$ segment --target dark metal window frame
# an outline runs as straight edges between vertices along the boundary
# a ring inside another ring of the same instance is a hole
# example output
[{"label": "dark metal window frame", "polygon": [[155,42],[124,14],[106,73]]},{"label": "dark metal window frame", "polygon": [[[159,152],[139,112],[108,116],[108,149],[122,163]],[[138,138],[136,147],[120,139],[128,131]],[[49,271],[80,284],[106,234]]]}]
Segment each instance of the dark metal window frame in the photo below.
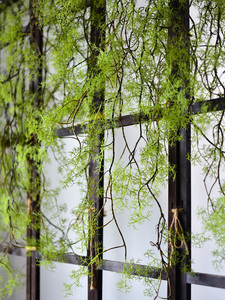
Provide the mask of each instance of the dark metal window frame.
[{"label": "dark metal window frame", "polygon": [[[225,289],[225,276],[202,273],[195,273],[194,275],[188,272],[182,274],[179,268],[175,268],[171,274],[172,290],[171,299],[176,300],[191,300],[191,284]],[[192,115],[199,113],[202,107],[209,112],[221,111],[225,109],[225,98],[218,98],[196,103],[191,106]],[[190,135],[186,134],[184,140],[176,146],[174,150],[169,153],[170,158],[177,159],[179,156],[179,162],[186,162],[186,146],[190,141]],[[139,115],[135,115],[123,116],[120,120],[116,119],[117,128],[139,124],[139,120],[147,121],[147,116]],[[104,260],[98,271],[121,272],[125,266],[125,263],[111,260]],[[179,170],[180,176],[184,176],[180,180],[178,189],[183,190],[184,182],[190,182],[191,171],[189,165],[184,173],[185,166],[179,164]],[[62,258],[62,263],[67,263],[77,265],[84,265],[84,261],[87,261],[86,257],[76,257],[71,254],[65,254]],[[32,294],[31,298],[26,299],[39,300],[40,279],[36,278],[30,283],[31,278],[27,274],[27,282],[37,292]],[[102,300],[102,284],[105,284],[101,281],[97,287],[97,292],[93,293],[88,287],[88,300]],[[186,204],[187,209],[187,213],[183,214],[188,222],[182,224],[184,231],[190,231],[191,223],[191,207],[190,202],[189,198]],[[174,182],[169,179],[169,196],[168,205],[169,211],[174,204]],[[67,128],[58,129],[58,135],[61,139],[75,134]],[[151,268],[144,276],[150,278],[157,279],[160,274],[160,270]],[[11,248],[9,252],[11,254],[26,257],[26,249]],[[34,259],[31,263],[31,269],[39,268],[36,264],[35,260],[40,260],[41,258],[38,251],[33,251],[32,255]],[[133,264],[133,268],[132,275],[138,275],[140,268],[146,271],[146,265]],[[79,124],[73,128],[77,134],[81,133],[85,133],[85,127],[81,128]],[[165,272],[162,275],[162,280],[167,280],[167,276]],[[183,207],[185,207],[185,203],[183,203]],[[99,276],[94,273],[94,276]]]},{"label": "dark metal window frame", "polygon": [[[170,227],[172,220],[171,208],[183,207],[184,211],[181,217],[182,226],[185,232],[191,232],[191,168],[190,161],[187,160],[187,153],[190,153],[190,127],[186,130],[181,129],[183,140],[175,143],[174,147],[169,147],[169,162],[177,165],[177,176],[175,181],[170,177],[168,181],[169,186],[168,201],[169,214],[168,217]],[[221,276],[196,272],[194,277],[191,273],[181,273],[179,266],[176,266],[171,269],[170,275],[171,285],[171,300],[191,300],[191,284],[220,288],[225,289],[225,276]],[[32,256],[27,257],[27,300],[40,300],[40,268],[36,262],[41,259],[38,251],[32,251]],[[120,272],[126,265],[122,262],[108,260],[104,260],[99,269],[95,268],[93,275],[94,289],[90,289],[91,279],[89,279],[88,286],[88,300],[102,300],[102,287],[103,283],[102,276],[102,271]],[[111,120],[107,120],[107,128],[103,129],[103,136],[105,131],[113,127],[116,128],[130,126],[148,121],[148,116],[140,114],[122,116],[120,119]],[[219,111],[225,109],[225,98],[217,98],[195,103],[190,106],[190,111],[193,115],[201,112],[201,108],[204,106],[204,111],[211,112]],[[78,124],[71,129],[63,128],[57,131],[58,137],[62,138],[68,136],[76,134],[77,135],[85,133],[87,126]],[[76,257],[70,254],[65,254],[61,261],[76,265],[84,265],[93,250],[89,248],[87,257]],[[103,181],[98,179],[102,177],[104,164],[104,160],[100,169],[101,174],[96,174],[97,167],[92,161],[90,165],[90,175],[103,186]],[[33,24],[30,25],[36,27],[31,30],[33,39],[39,50],[42,48],[42,42],[40,30]],[[13,248],[9,250],[9,254],[17,255],[26,257],[27,254],[26,249]],[[31,84],[31,91],[38,94],[38,88],[42,78],[38,75]],[[158,278],[160,271],[156,268],[150,269],[144,276],[151,278]],[[98,44],[98,28],[92,27],[92,42]],[[146,265],[141,265],[133,264],[134,270],[131,275],[137,275],[136,268],[141,268],[146,270]],[[98,204],[94,207],[98,210],[102,207],[93,191],[94,202]],[[98,232],[99,243],[103,243],[103,232]],[[103,99],[95,98],[95,105],[99,105]],[[28,235],[33,236],[39,235],[38,233],[32,232],[28,229]],[[164,272],[161,279],[167,280],[167,276]],[[11,5],[11,1],[4,0],[4,4]],[[100,217],[99,224],[103,224],[103,217]],[[176,4],[177,0],[171,1],[172,5]],[[104,14],[104,9],[97,13]],[[97,156],[96,152],[100,151],[100,148],[94,150]],[[191,240],[189,243],[189,249],[191,249]],[[40,68],[36,73],[40,75]],[[100,141],[103,138],[99,136]],[[3,252],[3,247],[0,248]]]}]

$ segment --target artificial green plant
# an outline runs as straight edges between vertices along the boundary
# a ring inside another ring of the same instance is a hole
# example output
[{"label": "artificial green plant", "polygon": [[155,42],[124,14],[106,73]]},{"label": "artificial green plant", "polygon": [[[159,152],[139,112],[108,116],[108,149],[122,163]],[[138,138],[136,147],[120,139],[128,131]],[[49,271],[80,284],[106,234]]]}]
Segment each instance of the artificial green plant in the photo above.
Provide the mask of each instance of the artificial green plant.
[{"label": "artificial green plant", "polygon": [[[178,129],[192,125],[193,154],[189,158],[193,163],[201,161],[205,178],[213,177],[213,185],[207,186],[208,208],[204,213],[207,229],[213,233],[223,251],[214,254],[221,256],[224,252],[224,242],[218,238],[224,225],[224,219],[221,214],[224,209],[224,181],[220,173],[224,166],[224,110],[209,115],[206,108],[194,117],[190,112],[191,105],[197,102],[224,96],[224,76],[222,68],[225,56],[224,49],[224,38],[225,8],[222,1],[191,1],[189,18],[190,28],[188,32],[183,28],[182,18],[174,8],[174,1],[140,1],[128,0],[102,1],[60,0],[17,1],[4,1],[0,4],[1,20],[0,43],[1,49],[0,98],[0,174],[1,244],[4,248],[0,264],[7,269],[11,280],[12,272],[5,259],[10,247],[25,247],[27,243],[26,228],[30,226],[40,231],[39,250],[42,256],[42,263],[51,261],[66,252],[76,252],[76,242],[85,251],[96,230],[98,215],[102,214],[107,203],[111,204],[111,218],[120,233],[125,259],[127,254],[126,242],[116,217],[117,211],[130,208],[130,222],[133,226],[151,218],[152,205],[156,204],[159,211],[159,221],[156,225],[158,237],[148,245],[160,253],[149,260],[149,266],[158,266],[160,270],[169,271],[171,260],[167,252],[168,230],[167,218],[159,200],[161,187],[166,184],[169,175],[175,177],[174,165],[168,165],[168,146],[182,139]],[[55,153],[64,175],[62,187],[79,182],[83,191],[83,197],[73,211],[73,217],[68,224],[59,217],[64,207],[57,206],[58,190],[50,189],[45,174],[45,167],[50,149]],[[88,174],[89,163],[95,161],[98,169],[103,161],[106,152],[104,171],[104,186],[95,193],[103,200],[98,214],[93,207],[90,190],[91,184]],[[117,125],[123,115],[132,114],[138,119],[134,146],[130,145],[125,128],[121,129],[125,147],[118,156],[116,150]],[[38,189],[40,210],[36,213],[37,223],[32,223],[32,215],[27,214],[27,195],[33,175],[29,166],[35,166],[39,179],[33,190]],[[31,2],[36,24],[43,33],[43,51],[37,62],[37,54],[30,30]],[[73,149],[69,161],[66,157],[63,142],[57,135],[57,129],[67,128],[78,146]],[[37,65],[41,60],[42,80],[38,91],[41,104],[34,109],[34,96],[29,86],[37,74]],[[101,264],[101,254],[109,250],[97,244],[88,264]],[[213,139],[209,139],[205,131],[210,125],[211,119],[216,123],[212,129]],[[214,199],[211,195],[216,183],[221,194],[220,199]],[[45,207],[51,208],[53,219],[49,219],[45,213]],[[98,29],[98,42],[93,37],[93,23]],[[75,128],[77,124],[84,130],[82,136],[77,135]],[[185,6],[186,0],[175,1],[179,9]],[[200,138],[205,139],[205,150],[198,147]],[[160,278],[154,294],[159,295]],[[99,8],[104,16],[103,20],[98,19]],[[68,237],[71,230],[75,235],[72,240]],[[168,38],[170,29],[174,33]]]}]

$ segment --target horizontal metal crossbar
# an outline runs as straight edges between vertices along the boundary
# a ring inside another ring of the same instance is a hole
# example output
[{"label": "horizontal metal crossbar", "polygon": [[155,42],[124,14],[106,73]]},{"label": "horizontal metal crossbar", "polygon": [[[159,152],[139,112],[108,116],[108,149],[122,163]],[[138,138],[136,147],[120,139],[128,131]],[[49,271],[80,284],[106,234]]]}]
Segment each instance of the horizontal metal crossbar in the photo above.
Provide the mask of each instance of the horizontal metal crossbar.
[{"label": "horizontal metal crossbar", "polygon": [[[150,121],[149,115],[145,114],[137,114],[139,113],[131,115],[126,115],[112,120],[108,119],[109,120],[104,121],[103,126],[104,126],[106,131],[111,128],[116,128],[129,126],[138,124],[141,122],[145,122]],[[195,114],[203,112],[208,112],[219,111],[225,109],[225,98],[219,98],[203,101],[197,102],[191,105],[190,110],[190,114]],[[72,127],[62,128],[58,129],[57,132],[58,137],[63,137],[83,134],[87,132],[88,126],[94,122],[90,121],[84,124],[78,124]],[[154,121],[162,117],[163,112],[158,110],[152,109],[152,115],[151,120]],[[103,122],[100,118],[99,122]]]},{"label": "horizontal metal crossbar", "polygon": [[[123,116],[120,118],[114,119],[113,121],[108,119],[103,125],[105,129],[106,130],[112,128],[116,128],[129,126],[137,124],[141,122],[147,121],[149,120],[149,116],[142,114],[143,115],[137,114],[133,114],[135,115],[127,115]],[[62,137],[66,136],[77,135],[86,133],[87,131],[88,126],[92,124],[94,122],[92,121],[87,122],[89,123],[82,124],[78,124],[72,127],[62,128],[58,129],[57,132],[58,137]],[[102,122],[102,121],[103,120],[99,121]]]},{"label": "horizontal metal crossbar", "polygon": [[204,286],[208,286],[212,287],[225,289],[225,276],[216,275],[212,274],[200,273],[194,273],[194,275],[187,273],[186,276],[187,283],[192,284],[200,285]]},{"label": "horizontal metal crossbar", "polygon": [[[116,261],[107,260],[103,260],[102,265],[98,268],[104,271],[117,272],[121,272],[124,270],[129,270],[130,274],[135,276],[136,275],[149,278],[158,279],[160,276],[162,280],[167,280],[167,276],[166,272],[161,270],[161,269],[139,264],[129,264],[129,269],[127,263]],[[187,272],[186,275],[186,280],[188,284],[194,284],[204,286],[208,286],[216,288],[220,288],[225,289],[225,276],[217,275],[202,273],[191,273]],[[72,254],[65,254],[61,256],[56,260],[52,260],[54,261],[71,264],[78,265],[88,266],[89,257],[85,256],[81,256]],[[7,250],[9,254],[19,256],[26,257],[27,253],[26,248],[18,248],[14,247]],[[36,258],[41,260],[41,257],[37,250],[36,252]],[[0,246],[0,251],[4,252],[6,247]]]}]

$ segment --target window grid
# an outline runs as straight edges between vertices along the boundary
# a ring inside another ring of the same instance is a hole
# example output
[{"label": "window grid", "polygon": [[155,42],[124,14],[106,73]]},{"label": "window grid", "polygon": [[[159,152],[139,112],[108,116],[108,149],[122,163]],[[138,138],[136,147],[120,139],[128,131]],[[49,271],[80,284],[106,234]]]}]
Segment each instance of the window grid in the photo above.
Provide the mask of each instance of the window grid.
[{"label": "window grid", "polygon": [[[177,175],[175,181],[169,175],[169,192],[168,196],[169,218],[169,227],[172,222],[173,216],[171,210],[174,208],[183,208],[183,212],[180,217],[181,222],[185,233],[191,233],[191,166],[187,156],[190,152],[190,126],[186,130],[180,129],[183,139],[181,142],[176,142],[174,146],[169,148],[169,163],[176,165]],[[94,156],[100,154],[100,146],[104,140],[104,130],[112,128],[113,124],[116,128],[134,125],[143,122],[149,121],[147,116],[139,114],[123,116],[116,120],[107,120],[107,128],[103,128],[101,133],[98,135],[96,147],[93,151],[93,156],[90,163],[89,170],[89,176],[95,184],[95,186],[89,186],[93,205],[98,213],[102,206],[103,196],[96,194],[96,186],[103,191],[104,158],[102,159],[100,168],[95,163]],[[171,291],[170,300],[191,300],[191,284],[195,284],[221,288],[225,288],[225,276],[221,276],[209,274],[197,273],[193,276],[189,273],[181,273],[179,265],[172,267],[170,273]],[[102,265],[98,270],[95,265],[89,268],[92,275],[88,280],[88,300],[102,300],[102,271],[120,272],[123,268],[125,263],[114,261],[104,260]],[[37,260],[42,259],[36,249],[31,256],[27,257],[27,300],[40,300],[40,268],[37,264]],[[105,15],[106,5],[100,9],[96,9],[93,1],[91,5],[91,14],[98,15],[101,21],[99,26],[93,20],[91,26],[91,42],[98,48],[100,45],[100,27],[105,21]],[[201,106],[207,107],[207,112],[225,110],[225,98],[219,98],[217,99],[200,102],[190,105],[190,113],[195,114],[201,111]],[[31,40],[36,46],[37,57],[42,55],[42,34],[36,23],[31,6],[30,11],[31,22],[30,26]],[[42,66],[38,64],[36,78],[30,82],[30,90],[35,96],[34,109],[41,105],[41,93],[40,84],[42,80],[41,72]],[[64,254],[63,261],[71,264],[84,265],[85,258],[90,258],[96,254],[90,240],[87,257],[78,257],[68,254]],[[64,128],[57,130],[58,137],[62,138],[71,135],[84,133],[87,127],[78,125],[71,128]],[[103,113],[104,97],[104,90],[100,96],[96,94],[93,103],[94,108],[92,113],[96,113],[100,109]],[[186,8],[179,12],[184,16],[183,21],[183,28],[188,32],[189,1],[186,1]],[[15,255],[26,256],[26,249],[11,248],[9,253]],[[156,268],[150,270],[145,276],[152,278],[158,278],[160,271]],[[30,198],[32,206],[31,213],[39,209],[38,204],[38,199],[32,199],[28,194],[28,202]],[[38,243],[39,233],[28,228],[27,231],[28,238],[35,237]],[[96,234],[98,238],[98,243],[103,243],[103,229],[99,229]],[[178,11],[179,0],[171,0],[170,4]],[[168,33],[170,38],[175,37],[179,34],[173,29]],[[93,51],[92,63],[95,64],[98,53]],[[102,228],[103,222],[103,217],[101,216],[98,221],[99,228]],[[32,173],[33,179],[38,177],[37,170],[33,169]],[[131,274],[135,275],[135,267],[140,267],[144,269],[145,265],[134,265],[134,270]],[[162,280],[167,280],[166,275],[166,271],[162,275]],[[14,1],[3,1],[7,5],[11,5]],[[191,241],[189,241],[188,248],[191,249]],[[157,111],[156,119],[159,117],[159,112]],[[4,251],[3,247],[0,246],[0,250]],[[176,68],[172,72],[177,73]],[[100,169],[99,174],[95,171]]]}]

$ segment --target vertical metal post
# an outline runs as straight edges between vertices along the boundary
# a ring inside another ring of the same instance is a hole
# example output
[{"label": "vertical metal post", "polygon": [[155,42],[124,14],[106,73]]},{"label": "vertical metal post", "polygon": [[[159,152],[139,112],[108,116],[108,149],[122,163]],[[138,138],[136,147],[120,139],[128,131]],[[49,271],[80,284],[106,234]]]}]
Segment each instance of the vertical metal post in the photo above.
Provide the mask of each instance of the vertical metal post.
[{"label": "vertical metal post", "polygon": [[[176,165],[176,177],[174,180],[171,176],[169,179],[169,227],[171,224],[174,216],[171,209],[180,208],[184,209],[179,215],[179,219],[182,225],[183,230],[185,234],[191,234],[191,174],[190,161],[186,158],[190,153],[190,128],[186,129],[180,129],[183,139],[181,142],[176,142],[174,146],[169,146],[169,161],[171,165]],[[191,300],[191,285],[186,283],[186,274],[182,269],[185,265],[190,263],[191,253],[191,244],[189,239],[187,243],[189,254],[182,263],[178,260],[176,264],[172,266],[169,277],[170,283],[168,290],[171,295],[169,299],[172,300]],[[181,256],[186,255],[184,247],[176,250]]]},{"label": "vertical metal post", "polygon": [[[36,255],[36,251],[39,245],[40,231],[40,226],[38,216],[40,209],[40,175],[38,170],[38,166],[39,162],[35,161],[31,158],[27,156],[27,161],[29,174],[30,178],[30,186],[29,190],[27,194],[27,206],[28,217],[31,218],[31,225],[27,229],[27,264],[26,281],[27,285],[26,290],[27,290],[26,297],[27,300],[40,300],[40,268]],[[33,99],[32,103],[33,107],[33,111],[40,109],[42,103],[41,96],[42,68],[42,51],[43,43],[42,32],[38,25],[37,18],[34,12],[33,6],[35,1],[31,0],[30,3],[30,23],[31,45],[32,48],[35,48],[36,58],[36,68],[34,77],[30,80],[30,94],[32,95]],[[40,146],[36,136],[34,134],[30,139],[29,143],[34,147],[34,149]]]},{"label": "vertical metal post", "polygon": [[[98,255],[98,259],[102,260],[103,238],[103,213],[102,208],[103,204],[104,184],[103,178],[104,174],[104,152],[102,152],[101,146],[104,142],[104,131],[99,122],[93,135],[93,149],[91,154],[91,158],[89,166],[89,194],[92,205],[92,212],[90,212],[90,223],[92,222],[92,218],[96,218],[94,228],[92,227],[90,235],[90,240],[88,250],[88,255],[91,259]],[[97,58],[99,54],[99,48],[104,48],[105,33],[103,28],[105,23],[106,4],[105,0],[93,0],[91,3],[91,32],[90,36],[91,54],[91,58],[89,68],[90,76],[94,76],[98,74],[97,65]],[[91,275],[88,279],[88,300],[102,300],[102,271],[98,269],[95,263],[88,268]],[[90,110],[91,115],[98,115],[97,119],[99,120],[105,116],[103,116],[104,110],[104,83],[100,90],[96,90],[93,99],[92,106]]]},{"label": "vertical metal post", "polygon": [[[185,235],[191,234],[191,168],[188,156],[190,156],[191,149],[190,134],[190,125],[179,129],[179,133],[183,139],[179,142],[175,140],[169,146],[169,164],[175,167],[176,176],[174,180],[170,173],[169,180],[169,189],[168,218],[169,228],[173,221],[174,215],[171,209],[183,209],[183,211],[179,213],[179,218]],[[188,82],[187,73],[182,74],[182,70],[178,67],[179,63],[176,59],[183,59],[184,68],[189,69],[189,48],[188,44],[189,20],[189,1],[175,0],[170,0],[170,7],[173,11],[172,24],[168,32],[170,41],[176,49],[176,43],[182,43],[178,46],[181,47],[184,54],[177,58],[172,62],[172,73],[171,71],[172,80],[181,79],[181,83],[180,90],[185,90],[185,96],[188,104],[189,99]],[[183,247],[176,249],[178,255],[177,260],[170,269],[169,276],[168,294],[170,294],[170,300],[191,300],[191,285],[186,283],[186,273],[181,269],[190,264],[191,252],[191,242],[189,238],[187,244],[189,255],[185,257],[186,253],[186,249]],[[181,261],[182,256],[186,258]],[[173,100],[172,98],[171,105],[173,105]],[[168,251],[172,251],[170,247]]]}]

